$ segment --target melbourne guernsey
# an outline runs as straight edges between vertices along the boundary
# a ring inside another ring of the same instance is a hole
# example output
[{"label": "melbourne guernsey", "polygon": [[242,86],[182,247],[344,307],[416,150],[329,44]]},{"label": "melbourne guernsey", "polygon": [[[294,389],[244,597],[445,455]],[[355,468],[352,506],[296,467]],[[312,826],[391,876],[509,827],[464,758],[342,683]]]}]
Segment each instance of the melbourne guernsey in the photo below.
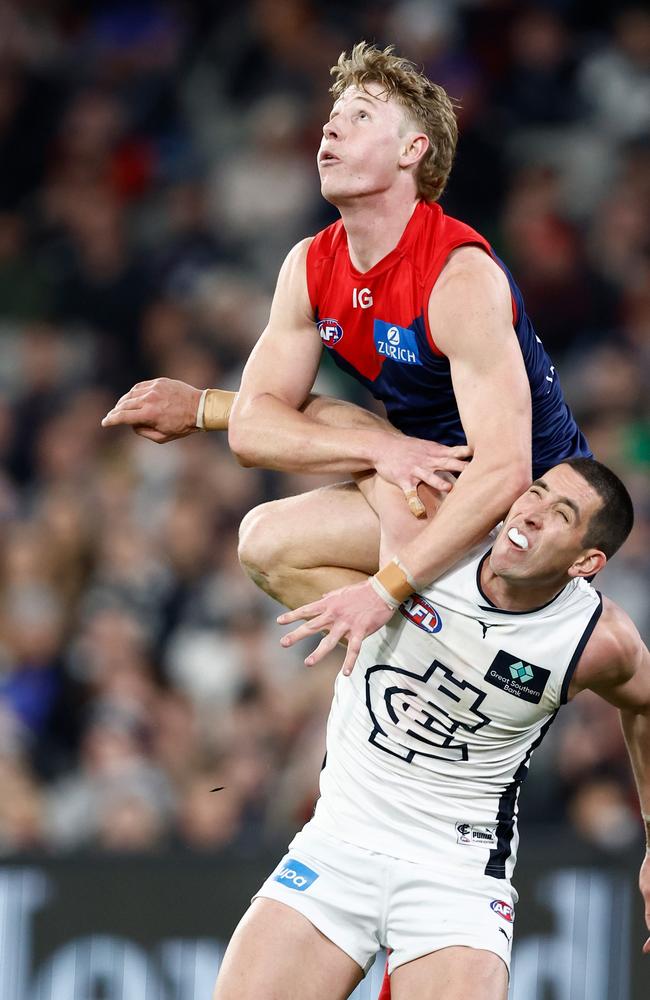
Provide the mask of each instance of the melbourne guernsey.
[{"label": "melbourne guernsey", "polygon": [[563,398],[558,375],[526,315],[522,297],[509,272],[493,252],[487,241],[469,226],[445,215],[438,204],[419,202],[397,246],[368,272],[357,272],[350,261],[345,230],[340,221],[315,235],[307,255],[308,292],[321,338],[337,365],[364,385],[385,404],[389,420],[404,433],[450,445],[466,443],[452,385],[449,361],[434,343],[428,323],[428,302],[434,285],[452,250],[464,245],[481,246],[502,268],[510,284],[514,325],[530,383],[532,402],[533,474],[535,478],[568,457],[592,455]]},{"label": "melbourne guernsey", "polygon": [[429,865],[454,864],[500,878],[510,878],[516,861],[518,793],[531,757],[567,697],[571,675],[601,613],[601,595],[583,579],[572,580],[552,602],[531,612],[507,612],[494,607],[480,589],[480,569],[490,550],[485,544],[423,592],[410,596],[387,625],[365,640],[351,677],[338,676],[328,725],[326,763],[320,777],[321,793],[310,826],[368,850]]}]

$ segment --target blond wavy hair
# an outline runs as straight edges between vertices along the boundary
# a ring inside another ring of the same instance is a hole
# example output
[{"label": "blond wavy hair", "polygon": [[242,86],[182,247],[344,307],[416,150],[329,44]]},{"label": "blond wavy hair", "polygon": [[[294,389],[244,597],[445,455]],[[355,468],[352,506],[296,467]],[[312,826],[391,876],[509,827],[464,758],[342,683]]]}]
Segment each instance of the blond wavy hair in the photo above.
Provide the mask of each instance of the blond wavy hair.
[{"label": "blond wavy hair", "polygon": [[407,112],[408,116],[418,128],[427,135],[430,145],[417,167],[416,176],[418,195],[426,201],[436,201],[444,191],[454,158],[458,133],[453,101],[442,87],[433,83],[410,61],[393,54],[394,46],[389,46],[382,50],[363,41],[353,46],[350,55],[343,51],[330,71],[336,79],[330,91],[337,100],[351,85],[363,90],[371,83],[381,84],[387,96],[395,99]]}]

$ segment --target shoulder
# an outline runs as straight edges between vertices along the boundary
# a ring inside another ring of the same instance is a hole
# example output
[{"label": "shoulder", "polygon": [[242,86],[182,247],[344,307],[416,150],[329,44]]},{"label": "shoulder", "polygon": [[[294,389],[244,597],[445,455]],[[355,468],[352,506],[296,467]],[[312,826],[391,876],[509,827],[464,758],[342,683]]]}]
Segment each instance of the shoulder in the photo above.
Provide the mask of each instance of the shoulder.
[{"label": "shoulder", "polygon": [[306,238],[295,245],[288,253],[283,263],[278,278],[271,313],[271,323],[280,315],[281,322],[285,323],[287,316],[297,314],[308,316],[313,319],[312,310],[308,290],[308,275],[307,258],[313,238]]},{"label": "shoulder", "polygon": [[648,653],[635,625],[627,614],[617,605],[607,598],[603,598],[603,612],[582,654],[572,681],[573,694],[587,688],[597,690],[618,688],[632,679],[641,666]]},{"label": "shoulder", "polygon": [[342,220],[339,220],[318,232],[315,236],[310,238],[309,243],[309,254],[310,260],[315,260],[318,258],[324,258],[333,255],[344,242],[347,246],[347,239],[343,225]]},{"label": "shoulder", "polygon": [[295,244],[288,253],[285,259],[285,265],[293,266],[297,263],[305,263],[308,253],[316,238],[317,237],[307,237]]},{"label": "shoulder", "polygon": [[466,287],[498,299],[505,298],[508,303],[510,298],[510,289],[506,275],[487,250],[479,246],[468,244],[454,248],[450,253],[442,269],[440,276],[432,292],[432,297],[450,287],[457,289]]},{"label": "shoulder", "polygon": [[451,252],[430,295],[428,305],[428,319],[433,339],[443,353],[447,355],[489,351],[494,353],[508,343],[513,347],[516,342],[513,326],[512,300],[508,281],[502,269],[485,250],[475,246],[461,246]]},{"label": "shoulder", "polygon": [[292,282],[297,279],[305,281],[308,254],[313,243],[314,237],[308,237],[295,244],[288,253],[283,263],[280,273],[279,283],[286,282]]}]

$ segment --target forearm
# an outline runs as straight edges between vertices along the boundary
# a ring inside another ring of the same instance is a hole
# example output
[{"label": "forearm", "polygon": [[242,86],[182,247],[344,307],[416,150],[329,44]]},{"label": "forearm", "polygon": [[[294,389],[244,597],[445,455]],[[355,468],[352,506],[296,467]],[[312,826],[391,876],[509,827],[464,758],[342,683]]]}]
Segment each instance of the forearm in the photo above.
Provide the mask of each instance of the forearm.
[{"label": "forearm", "polygon": [[519,468],[511,466],[482,464],[475,458],[460,477],[434,517],[423,531],[396,554],[418,586],[429,584],[450,568],[474,546],[482,540],[504,516],[512,503],[530,483],[529,473],[523,465]]},{"label": "forearm", "polygon": [[311,393],[301,411],[311,419],[327,427],[335,428],[360,429],[364,428],[400,435],[399,431],[389,423],[387,419],[356,404],[332,397],[315,394]]},{"label": "forearm", "polygon": [[638,791],[642,816],[644,821],[648,845],[650,845],[650,710],[639,712],[621,709],[620,713],[622,726],[635,779]]},{"label": "forearm", "polygon": [[346,424],[349,414],[335,406],[336,401],[331,401],[329,406],[315,404],[312,396],[302,412],[273,396],[263,393],[250,402],[238,398],[232,412],[229,428],[229,444],[239,461],[246,466],[259,466],[288,472],[335,473],[352,473],[374,468],[384,439],[388,431],[382,426],[380,418],[360,419],[365,412],[354,406],[356,419]]}]

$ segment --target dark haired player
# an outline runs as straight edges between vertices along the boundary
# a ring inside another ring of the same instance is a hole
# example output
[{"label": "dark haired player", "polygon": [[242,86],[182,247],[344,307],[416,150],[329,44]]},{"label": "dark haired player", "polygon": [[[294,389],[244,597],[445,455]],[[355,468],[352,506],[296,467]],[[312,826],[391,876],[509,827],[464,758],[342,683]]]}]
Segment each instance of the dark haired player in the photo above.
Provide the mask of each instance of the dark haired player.
[{"label": "dark haired player", "polygon": [[[552,467],[515,501],[500,528],[433,584],[411,595],[389,622],[364,641],[352,676],[338,675],[328,726],[327,755],[314,817],[293,840],[288,853],[261,888],[230,942],[216,986],[213,1000],[346,1000],[382,946],[390,948],[391,1000],[506,1000],[517,894],[511,883],[517,849],[517,803],[530,760],[563,703],[588,688],[619,708],[650,844],[650,654],[627,615],[587,583],[622,543],[632,527],[632,505],[624,486],[611,471],[593,460],[577,459]],[[395,489],[380,483],[374,499],[383,524],[391,523]],[[641,868],[640,885],[650,931],[650,847]],[[407,538],[382,536],[382,556],[389,557],[394,545],[414,539],[410,527]]]}]

